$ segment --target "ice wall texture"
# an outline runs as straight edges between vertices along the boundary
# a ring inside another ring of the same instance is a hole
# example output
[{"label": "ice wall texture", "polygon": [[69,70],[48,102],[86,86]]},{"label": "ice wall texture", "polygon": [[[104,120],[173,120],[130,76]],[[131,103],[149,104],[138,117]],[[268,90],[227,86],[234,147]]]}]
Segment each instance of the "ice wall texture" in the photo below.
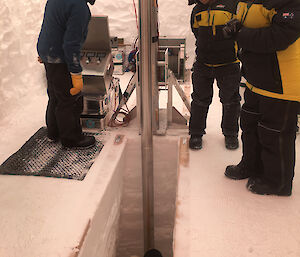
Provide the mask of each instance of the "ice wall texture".
[{"label": "ice wall texture", "polygon": [[[42,21],[44,8],[46,0],[34,0],[18,1],[1,0],[0,9],[0,116],[0,122],[14,113],[16,109],[20,108],[30,100],[32,95],[41,94],[45,93],[46,84],[43,66],[37,62],[36,42]],[[123,37],[128,44],[133,43],[138,34],[133,1],[135,1],[138,13],[138,0],[113,0],[109,1],[97,0],[95,4],[91,9],[93,15],[107,15],[109,19],[110,32],[111,36]],[[187,1],[177,0],[159,0],[159,30],[161,36],[180,37],[187,37],[188,53],[189,58],[188,64],[190,67],[193,60],[194,48],[194,40],[191,32],[189,23],[191,7],[187,5]]]},{"label": "ice wall texture", "polygon": [[[189,65],[193,62],[194,48],[194,37],[192,34],[190,27],[190,13],[192,10],[192,6],[187,6],[188,0],[158,0],[159,12],[159,30],[160,36],[179,37],[186,37],[188,42],[188,55],[190,56]],[[92,15],[109,15],[109,23],[111,35],[125,38],[127,43],[133,43],[134,39],[137,37],[138,33],[136,22],[134,6],[133,1],[136,5],[136,10],[138,14],[138,6],[139,0],[114,0],[108,1],[100,0],[96,0],[95,5],[91,7]]]},{"label": "ice wall texture", "polygon": [[[190,16],[193,6],[188,6],[188,0],[158,0],[159,14],[159,32],[160,36],[177,37],[185,37],[187,40],[187,55],[189,56],[187,63],[188,68],[191,68],[194,58],[194,48],[195,40],[190,28]],[[138,8],[139,0],[112,0],[108,1],[100,0],[96,0],[95,6],[90,7],[93,15],[109,15],[109,24],[111,36],[125,37],[126,43],[133,43],[138,34],[136,22],[134,6],[133,2],[135,2],[137,14],[138,14]]]},{"label": "ice wall texture", "polygon": [[44,7],[44,1],[36,0],[16,1],[2,0],[0,6],[0,92],[0,122],[6,115],[11,115],[13,110],[26,102],[24,98],[30,94],[35,94],[41,87],[44,83],[43,79],[41,66],[36,62],[36,39],[42,17],[42,11]]}]

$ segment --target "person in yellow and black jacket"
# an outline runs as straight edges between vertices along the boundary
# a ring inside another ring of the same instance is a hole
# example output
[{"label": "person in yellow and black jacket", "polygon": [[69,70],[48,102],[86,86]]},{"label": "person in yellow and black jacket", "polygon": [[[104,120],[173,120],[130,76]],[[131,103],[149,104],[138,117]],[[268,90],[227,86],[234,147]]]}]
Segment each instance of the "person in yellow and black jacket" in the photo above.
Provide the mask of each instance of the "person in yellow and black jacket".
[{"label": "person in yellow and black jacket", "polygon": [[238,6],[237,19],[230,21],[224,29],[224,35],[228,38],[234,37],[238,42],[240,49],[240,59],[242,63],[243,74],[247,81],[244,95],[245,101],[242,107],[241,120],[243,151],[242,159],[238,165],[231,165],[226,168],[225,175],[233,179],[244,179],[248,178],[247,189],[254,193],[287,196],[291,195],[295,163],[295,147],[297,116],[297,111],[300,99],[300,0],[255,0],[248,1],[242,0]]},{"label": "person in yellow and black jacket", "polygon": [[240,77],[240,65],[237,58],[235,41],[230,38],[224,38],[222,31],[225,24],[233,18],[236,12],[237,1],[233,0],[189,0],[189,4],[195,4],[191,16],[191,28],[196,40],[196,59],[193,68],[192,80],[193,86],[191,109],[191,116],[189,124],[189,135],[190,133],[189,148],[196,150],[202,148],[202,137],[205,133],[207,116],[210,103],[211,105],[213,94],[213,85],[215,78],[219,89],[219,96],[223,107],[221,127],[225,138],[225,145],[227,149],[234,149],[238,148],[238,135],[239,125],[238,123],[240,111],[240,102],[241,98],[239,93]]}]

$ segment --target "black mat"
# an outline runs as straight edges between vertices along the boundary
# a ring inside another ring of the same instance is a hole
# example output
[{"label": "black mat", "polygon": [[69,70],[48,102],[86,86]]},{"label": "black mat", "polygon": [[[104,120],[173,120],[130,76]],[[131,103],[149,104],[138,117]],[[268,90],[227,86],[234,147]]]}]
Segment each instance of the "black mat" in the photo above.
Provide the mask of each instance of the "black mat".
[{"label": "black mat", "polygon": [[96,139],[96,145],[87,149],[75,149],[65,148],[59,143],[53,142],[47,138],[47,128],[42,127],[15,153],[8,158],[0,167],[0,174],[13,175],[27,175],[51,177],[83,180],[94,161],[99,154],[104,145],[100,142],[98,133],[85,133],[90,135],[94,135]]}]

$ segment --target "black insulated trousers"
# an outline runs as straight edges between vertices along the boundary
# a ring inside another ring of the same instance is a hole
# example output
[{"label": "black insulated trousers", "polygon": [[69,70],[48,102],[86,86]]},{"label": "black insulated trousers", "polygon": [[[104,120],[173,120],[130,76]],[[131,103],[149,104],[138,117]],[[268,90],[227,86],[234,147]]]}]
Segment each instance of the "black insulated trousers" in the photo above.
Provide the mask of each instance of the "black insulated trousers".
[{"label": "black insulated trousers", "polygon": [[247,88],[244,95],[245,102],[242,107],[241,116],[241,122],[243,149],[243,154],[242,161],[245,165],[253,174],[253,176],[260,176],[271,185],[278,188],[282,188],[287,185],[291,185],[294,177],[295,157],[295,147],[296,131],[298,102],[284,100],[266,97],[254,93]]},{"label": "black insulated trousers", "polygon": [[241,98],[239,92],[241,75],[240,74],[240,63],[226,65],[217,67],[209,67],[200,63],[194,62],[192,78],[193,88],[191,108],[191,115],[189,125],[189,134],[194,135],[201,135],[205,134],[207,116],[210,104],[211,104],[213,96],[213,84],[215,79],[216,79],[219,92],[220,101],[222,104],[222,119],[221,123],[222,133],[225,135],[237,135],[239,130],[239,124],[238,122],[240,114],[240,102]]},{"label": "black insulated trousers", "polygon": [[72,96],[70,93],[70,89],[73,87],[71,77],[66,64],[61,63],[57,64],[53,64],[45,63],[46,74],[48,87],[47,90],[48,96],[49,98],[46,113],[46,122],[48,130],[48,137],[59,137],[63,141],[77,141],[81,138],[82,134],[82,129],[80,121],[80,116],[82,112],[83,108],[83,97],[80,92],[78,95]]}]

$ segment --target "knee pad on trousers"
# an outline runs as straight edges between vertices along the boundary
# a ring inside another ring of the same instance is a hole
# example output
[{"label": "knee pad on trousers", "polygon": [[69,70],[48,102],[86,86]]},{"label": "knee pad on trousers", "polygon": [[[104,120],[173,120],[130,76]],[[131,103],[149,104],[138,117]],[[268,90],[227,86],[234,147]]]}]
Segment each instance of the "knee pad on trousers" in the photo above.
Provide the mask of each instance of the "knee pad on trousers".
[{"label": "knee pad on trousers", "polygon": [[256,130],[257,129],[258,123],[260,117],[260,113],[251,112],[246,110],[242,108],[241,111],[240,117],[240,121],[241,129],[244,131],[248,131],[254,129]]},{"label": "knee pad on trousers", "polygon": [[240,103],[235,103],[233,104],[224,104],[222,105],[223,113],[224,115],[228,115],[228,116],[230,115],[231,117],[238,118],[240,116],[241,108]]}]

